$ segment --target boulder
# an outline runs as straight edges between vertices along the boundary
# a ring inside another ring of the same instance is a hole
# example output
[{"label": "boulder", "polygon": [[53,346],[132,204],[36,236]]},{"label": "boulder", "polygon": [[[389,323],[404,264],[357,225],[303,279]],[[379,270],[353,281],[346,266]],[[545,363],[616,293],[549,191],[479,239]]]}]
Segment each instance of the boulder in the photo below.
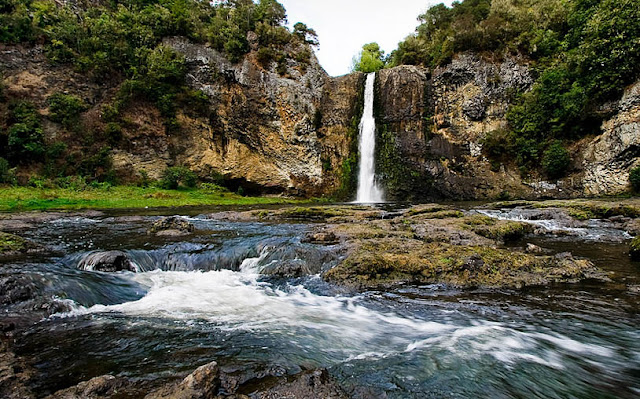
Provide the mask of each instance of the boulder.
[{"label": "boulder", "polygon": [[220,371],[216,362],[212,362],[198,368],[192,373],[183,379],[180,383],[167,386],[157,391],[148,394],[144,399],[160,399],[164,398],[179,399],[205,399],[212,398],[216,396],[220,387]]},{"label": "boulder", "polygon": [[326,245],[333,245],[339,243],[338,237],[332,232],[313,232],[307,234],[300,242],[307,243]]},{"label": "boulder", "polygon": [[122,378],[118,378],[111,375],[102,375],[104,376],[95,377],[88,381],[82,382],[77,385],[57,392],[47,397],[46,399],[81,399],[106,398],[117,397],[118,391],[122,388],[128,385],[128,381]]},{"label": "boulder", "polygon": [[82,270],[91,271],[111,272],[128,271],[136,272],[136,268],[125,252],[119,251],[108,251],[106,252],[95,252],[85,255],[79,263],[78,268]]},{"label": "boulder", "polygon": [[187,235],[195,231],[195,226],[183,217],[172,216],[156,221],[149,230],[148,233],[160,236],[176,236]]}]

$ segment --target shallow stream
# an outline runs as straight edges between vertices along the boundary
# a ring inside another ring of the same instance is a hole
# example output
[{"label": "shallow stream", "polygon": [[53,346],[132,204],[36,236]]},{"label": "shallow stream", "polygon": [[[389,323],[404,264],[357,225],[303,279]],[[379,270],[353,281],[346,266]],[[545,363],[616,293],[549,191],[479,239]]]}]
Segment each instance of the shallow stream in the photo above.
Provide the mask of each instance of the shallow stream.
[{"label": "shallow stream", "polygon": [[[39,372],[32,387],[41,396],[99,375],[112,374],[147,381],[164,381],[182,376],[215,359],[227,374],[259,375],[295,373],[306,368],[326,367],[348,393],[368,397],[409,398],[534,398],[631,398],[640,396],[640,294],[627,288],[640,283],[640,266],[628,260],[624,233],[597,222],[585,224],[579,234],[558,237],[553,235],[526,240],[556,252],[570,251],[593,260],[601,268],[612,273],[612,283],[586,283],[511,291],[482,290],[462,291],[442,286],[405,286],[386,292],[355,293],[329,285],[317,275],[287,279],[263,276],[260,272],[281,262],[301,262],[320,273],[341,261],[339,248],[302,243],[300,238],[314,226],[303,223],[223,222],[185,211],[200,232],[185,239],[147,236],[146,230],[160,215],[115,214],[92,217],[61,217],[24,232],[24,236],[56,250],[61,255],[20,257],[0,265],[1,277],[19,276],[33,282],[41,296],[63,303],[70,309],[39,321],[16,336],[16,353],[31,360]],[[128,253],[139,272],[104,273],[78,270],[79,261],[90,251],[122,250]],[[18,304],[3,309],[4,317],[19,318],[24,310]]]}]

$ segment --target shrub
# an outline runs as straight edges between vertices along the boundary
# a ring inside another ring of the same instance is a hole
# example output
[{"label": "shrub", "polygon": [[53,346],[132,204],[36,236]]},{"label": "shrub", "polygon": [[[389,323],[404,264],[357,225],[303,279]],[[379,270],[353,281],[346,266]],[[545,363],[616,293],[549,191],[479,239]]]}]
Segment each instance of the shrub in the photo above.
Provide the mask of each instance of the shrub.
[{"label": "shrub", "polygon": [[636,192],[640,192],[640,166],[635,166],[637,167],[632,168],[629,174],[629,180],[633,190]]},{"label": "shrub", "polygon": [[257,58],[258,63],[265,69],[269,69],[270,65],[274,59],[274,56],[275,58],[274,52],[271,48],[267,47],[264,47],[259,49],[256,56]]},{"label": "shrub", "polygon": [[106,139],[109,145],[115,146],[121,141],[123,136],[121,127],[118,123],[114,122],[110,122],[105,126],[105,131]]},{"label": "shrub", "polygon": [[542,165],[545,172],[550,178],[558,178],[563,176],[566,172],[571,162],[570,154],[560,141],[555,140],[543,154]]},{"label": "shrub", "polygon": [[79,115],[87,109],[87,107],[81,99],[73,95],[68,95],[60,93],[56,93],[48,98],[50,114],[50,119],[63,125],[68,128],[71,127],[78,122]]},{"label": "shrub", "polygon": [[9,163],[6,159],[0,157],[0,184],[10,184],[14,185],[17,182],[14,169],[11,169]]},{"label": "shrub", "polygon": [[66,176],[68,177],[63,177],[55,179],[55,183],[58,187],[75,191],[84,191],[87,187],[87,183],[84,177],[78,176]]},{"label": "shrub", "polygon": [[179,166],[177,167],[170,167],[165,170],[162,175],[160,183],[160,186],[165,189],[177,189],[181,185],[191,188],[196,186],[197,180],[197,175],[192,171],[185,167]]},{"label": "shrub", "polygon": [[138,181],[137,182],[137,186],[144,188],[146,188],[150,186],[153,181],[149,176],[148,172],[145,170],[140,170],[139,173],[140,177]]}]

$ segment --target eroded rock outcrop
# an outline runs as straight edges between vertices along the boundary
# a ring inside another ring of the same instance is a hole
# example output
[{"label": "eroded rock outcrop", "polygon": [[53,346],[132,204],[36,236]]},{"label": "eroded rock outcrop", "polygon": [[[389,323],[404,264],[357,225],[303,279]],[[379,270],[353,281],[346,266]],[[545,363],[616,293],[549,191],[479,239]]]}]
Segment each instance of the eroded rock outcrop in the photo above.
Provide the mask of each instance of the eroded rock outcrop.
[{"label": "eroded rock outcrop", "polygon": [[588,142],[582,151],[584,174],[581,180],[584,187],[584,194],[588,196],[594,196],[618,194],[628,191],[629,187],[629,170],[639,163],[640,149],[640,81],[626,89],[617,107],[618,113],[610,119],[604,122],[602,128],[603,134]]},{"label": "eroded rock outcrop", "polygon": [[557,181],[547,181],[544,177],[534,173],[524,178],[514,164],[498,164],[490,162],[483,150],[483,140],[492,131],[508,128],[506,116],[515,92],[528,90],[534,82],[529,66],[524,60],[508,57],[501,61],[491,61],[470,52],[456,55],[451,63],[431,71],[423,68],[404,66],[381,71],[377,83],[377,112],[379,127],[378,169],[383,176],[389,196],[396,199],[419,198],[479,199],[506,196],[526,198],[562,198],[618,194],[629,190],[628,174],[631,168],[637,165],[640,152],[640,82],[627,88],[621,100],[609,106],[615,114],[603,123],[601,136],[585,138],[571,147],[573,162],[570,175]]},{"label": "eroded rock outcrop", "polygon": [[[187,84],[208,96],[208,118],[178,109],[176,117],[179,129],[168,130],[156,106],[139,98],[131,101],[121,111],[121,118],[128,122],[122,126],[122,140],[112,147],[113,166],[122,181],[135,180],[140,170],[157,179],[168,166],[183,165],[195,171],[204,179],[222,175],[231,188],[242,186],[248,193],[283,193],[305,196],[333,193],[340,185],[342,162],[348,157],[353,136],[349,134],[361,94],[363,75],[357,74],[336,78],[329,77],[312,54],[307,64],[289,58],[285,73],[276,70],[275,63],[266,68],[258,62],[255,49],[237,63],[231,63],[220,53],[206,45],[193,43],[183,38],[167,38],[163,44],[184,55],[187,63]],[[101,117],[104,107],[113,103],[122,82],[115,78],[97,82],[67,66],[53,65],[47,60],[42,46],[26,47],[0,45],[0,68],[3,72],[4,91],[8,98],[20,98],[34,103],[42,115],[48,115],[48,98],[56,92],[78,96],[89,108],[82,116],[83,125],[89,130],[102,131],[105,127]],[[46,139],[66,142],[70,152],[83,150],[82,145],[59,125],[45,119],[43,128]],[[295,54],[300,48],[290,48]]]}]

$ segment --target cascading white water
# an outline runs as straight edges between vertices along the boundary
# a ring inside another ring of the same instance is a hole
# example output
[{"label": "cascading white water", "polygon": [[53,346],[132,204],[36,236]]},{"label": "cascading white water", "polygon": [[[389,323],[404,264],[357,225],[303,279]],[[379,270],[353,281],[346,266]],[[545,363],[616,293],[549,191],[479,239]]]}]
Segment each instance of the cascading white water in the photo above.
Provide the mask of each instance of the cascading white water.
[{"label": "cascading white water", "polygon": [[376,128],[373,107],[374,103],[374,93],[375,73],[371,73],[367,75],[365,90],[365,99],[364,110],[359,127],[360,132],[359,147],[360,158],[358,188],[356,203],[377,203],[384,202],[384,197],[382,189],[377,184],[375,178],[375,130]]}]

